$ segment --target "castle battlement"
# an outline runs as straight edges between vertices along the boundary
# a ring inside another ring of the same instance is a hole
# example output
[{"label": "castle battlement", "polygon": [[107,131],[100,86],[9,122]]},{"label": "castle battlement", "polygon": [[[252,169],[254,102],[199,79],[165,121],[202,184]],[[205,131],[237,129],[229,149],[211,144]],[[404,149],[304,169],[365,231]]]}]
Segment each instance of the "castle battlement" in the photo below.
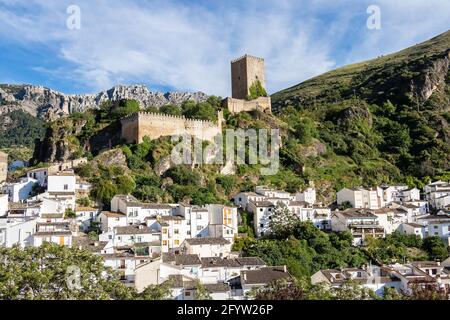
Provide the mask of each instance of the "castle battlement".
[{"label": "castle battlement", "polygon": [[231,63],[234,63],[246,58],[248,58],[264,62],[264,58],[254,56],[246,54],[242,56],[231,61]]},{"label": "castle battlement", "polygon": [[207,140],[212,141],[215,135],[221,133],[221,121],[222,116],[219,114],[218,124],[208,120],[193,119],[182,116],[163,114],[141,111],[143,112],[138,112],[121,119],[122,129],[122,137],[129,143],[133,142],[140,143],[144,136],[148,136],[152,139],[156,139],[162,136],[166,136],[190,134],[202,140]]}]

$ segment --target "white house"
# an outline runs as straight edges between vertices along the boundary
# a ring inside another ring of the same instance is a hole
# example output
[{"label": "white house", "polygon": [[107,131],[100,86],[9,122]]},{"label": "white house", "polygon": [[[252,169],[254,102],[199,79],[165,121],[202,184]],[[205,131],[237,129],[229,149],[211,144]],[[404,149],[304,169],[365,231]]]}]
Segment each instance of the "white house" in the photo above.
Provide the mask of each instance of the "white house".
[{"label": "white house", "polygon": [[428,236],[437,236],[441,238],[445,241],[450,245],[450,212],[445,212],[441,211],[435,215],[430,215],[425,217],[420,220],[426,221],[427,225],[427,232]]},{"label": "white house", "polygon": [[399,193],[398,198],[399,199],[395,201],[406,202],[420,200],[420,190],[416,188],[411,188],[409,189],[401,190]]},{"label": "white house", "polygon": [[243,295],[247,296],[250,291],[257,288],[264,286],[275,281],[284,279],[288,282],[292,277],[287,271],[286,266],[278,266],[276,267],[265,267],[260,269],[254,270],[246,270],[241,272],[240,279]]},{"label": "white house", "polygon": [[256,202],[250,201],[249,206],[249,211],[255,215],[253,216],[255,235],[259,237],[266,235],[270,232],[270,223],[271,217],[275,210],[276,205],[271,202],[267,201],[258,201]]},{"label": "white house", "polygon": [[36,231],[36,219],[27,217],[27,218],[6,218],[0,218],[0,246],[11,247],[15,245],[18,245],[22,247],[29,246],[33,244],[33,235]]},{"label": "white house", "polygon": [[352,189],[348,188],[344,188],[337,192],[337,204],[340,205],[347,202],[354,208],[378,209],[384,207],[383,197],[381,188],[378,187],[376,188],[367,189],[361,188]]},{"label": "white house", "polygon": [[71,172],[58,172],[48,176],[48,180],[47,191],[50,193],[71,193],[75,194],[76,188],[76,176]]},{"label": "white house", "polygon": [[308,203],[309,204],[314,205],[316,202],[316,191],[314,188],[310,187],[303,191],[295,194],[295,200],[298,201],[304,201]]},{"label": "white house", "polygon": [[332,230],[336,232],[350,231],[354,239],[353,244],[356,245],[362,245],[367,236],[378,237],[385,237],[385,229],[379,224],[377,216],[370,212],[370,210],[359,209],[348,209],[344,211],[334,211],[331,216],[331,222]]},{"label": "white house", "polygon": [[133,246],[137,244],[142,244],[144,243],[149,244],[155,242],[160,243],[161,235],[158,231],[150,229],[150,228],[144,225],[132,225],[130,226],[119,226],[115,227],[112,231],[106,233],[102,233],[99,238],[100,241],[109,241],[111,246],[118,247]]},{"label": "white house", "polygon": [[360,287],[372,290],[379,296],[383,296],[384,289],[387,287],[393,288],[400,292],[401,288],[401,283],[400,279],[391,273],[387,268],[373,266],[368,268],[345,268],[340,270],[332,269],[319,270],[311,276],[311,283],[315,285],[318,284],[323,284],[328,288],[338,288],[350,281],[357,283]]},{"label": "white house", "polygon": [[382,189],[383,201],[385,203],[389,203],[399,201],[399,195],[402,190],[407,190],[409,186],[405,185],[382,185],[381,188]]},{"label": "white house", "polygon": [[104,233],[111,232],[115,227],[128,225],[127,222],[127,217],[124,213],[118,212],[102,211],[98,218],[99,223],[100,221],[101,231]]},{"label": "white house", "polygon": [[27,176],[30,178],[37,180],[40,186],[42,187],[46,187],[47,185],[48,172],[48,168],[36,168],[38,169],[34,169],[27,172]]},{"label": "white house", "polygon": [[28,199],[33,188],[38,182],[36,179],[25,177],[26,178],[21,178],[19,182],[13,183],[8,183],[4,185],[3,190],[4,193],[8,194],[9,200],[11,202],[20,202]]},{"label": "white house", "polygon": [[403,234],[412,235],[416,235],[423,239],[425,236],[425,226],[422,225],[417,223],[407,222],[409,223],[402,223],[397,230],[399,232]]},{"label": "white house", "polygon": [[181,251],[186,254],[195,254],[200,256],[200,258],[207,257],[228,257],[231,252],[231,242],[223,238],[205,238],[190,238],[185,240],[181,245]]},{"label": "white house", "polygon": [[[431,206],[435,208],[437,207],[437,204],[441,205],[446,202],[445,197],[449,195],[450,195],[450,183],[448,182],[441,181],[438,181],[427,184],[424,188],[425,199],[430,202]],[[437,201],[439,202],[437,203],[436,204],[436,199],[442,199]]]},{"label": "white house", "polygon": [[75,209],[76,219],[80,229],[84,231],[88,229],[92,222],[96,221],[99,210],[98,208],[88,207],[77,206]]},{"label": "white house", "polygon": [[209,217],[208,230],[209,237],[216,237],[214,238],[222,237],[228,240],[232,243],[235,237],[238,233],[238,222],[237,207],[226,206],[217,204],[210,204],[205,207],[207,208]]},{"label": "white house", "polygon": [[9,207],[8,204],[8,195],[4,194],[0,194],[0,217],[5,216],[7,213]]},{"label": "white house", "polygon": [[237,207],[242,208],[246,210],[248,210],[248,206],[250,202],[250,201],[255,202],[263,201],[267,198],[264,195],[258,194],[254,192],[240,192],[233,197],[233,202]]},{"label": "white house", "polygon": [[269,188],[265,186],[256,186],[255,188],[255,192],[268,198],[276,198],[281,199],[294,200],[294,197],[288,192],[281,190],[276,190]]}]

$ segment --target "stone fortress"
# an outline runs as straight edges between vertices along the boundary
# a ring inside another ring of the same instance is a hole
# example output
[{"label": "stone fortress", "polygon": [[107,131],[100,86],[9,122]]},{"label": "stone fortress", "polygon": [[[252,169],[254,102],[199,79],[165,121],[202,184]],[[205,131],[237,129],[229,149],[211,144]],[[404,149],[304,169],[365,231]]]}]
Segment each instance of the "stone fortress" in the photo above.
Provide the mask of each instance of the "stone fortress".
[{"label": "stone fortress", "polygon": [[[163,136],[181,135],[188,134],[202,140],[213,141],[215,136],[222,132],[223,115],[221,110],[218,114],[218,123],[214,122],[194,119],[188,119],[182,116],[176,116],[143,112],[136,113],[122,119],[121,122],[122,126],[121,137],[128,143],[142,143],[144,135],[153,140]],[[270,97],[262,97],[252,100],[246,100],[250,92],[250,88],[256,81],[260,81],[261,85],[265,88],[264,59],[246,55],[231,62],[232,96],[223,100],[222,106],[227,109],[232,113],[237,113],[246,111],[259,110],[265,113],[271,113],[271,101]]]},{"label": "stone fortress", "polygon": [[147,136],[153,140],[163,136],[181,135],[188,134],[202,140],[213,141],[215,136],[222,132],[222,123],[223,119],[222,112],[218,112],[218,123],[203,120],[189,119],[182,116],[176,116],[163,114],[159,114],[143,112],[139,112],[126,117],[121,120],[122,126],[122,138],[128,143],[142,143],[144,136]]},{"label": "stone fortress", "polygon": [[245,111],[259,110],[265,113],[271,113],[271,97],[262,97],[252,100],[246,100],[250,93],[250,88],[258,80],[265,89],[265,74],[264,59],[248,55],[244,55],[244,56],[232,61],[231,63],[232,97],[226,98],[223,102],[224,108],[226,108],[232,113],[237,113]]}]

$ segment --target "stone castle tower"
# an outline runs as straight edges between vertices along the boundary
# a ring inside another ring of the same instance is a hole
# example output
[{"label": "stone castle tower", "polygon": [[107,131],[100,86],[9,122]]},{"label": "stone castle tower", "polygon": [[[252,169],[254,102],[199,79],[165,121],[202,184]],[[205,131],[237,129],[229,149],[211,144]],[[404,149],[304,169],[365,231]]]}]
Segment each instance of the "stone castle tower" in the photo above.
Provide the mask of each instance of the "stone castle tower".
[{"label": "stone castle tower", "polygon": [[231,64],[232,95],[232,98],[239,99],[246,99],[249,94],[250,87],[257,81],[261,81],[260,82],[264,88],[265,86],[264,59],[248,55],[244,55],[244,56],[232,61]]},{"label": "stone castle tower", "polygon": [[247,112],[255,110],[258,110],[265,113],[271,113],[271,97],[259,97],[253,100],[247,100],[249,96],[251,86],[258,80],[265,89],[265,82],[264,59],[248,55],[245,55],[231,62],[232,97],[229,97],[223,100],[223,107],[228,109],[232,113]]}]

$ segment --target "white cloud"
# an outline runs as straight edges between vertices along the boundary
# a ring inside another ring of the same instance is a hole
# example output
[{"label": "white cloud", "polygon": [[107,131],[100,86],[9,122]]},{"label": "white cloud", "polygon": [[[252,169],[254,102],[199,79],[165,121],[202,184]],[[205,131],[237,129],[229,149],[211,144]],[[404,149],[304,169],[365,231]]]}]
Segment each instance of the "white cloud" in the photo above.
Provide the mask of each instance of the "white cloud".
[{"label": "white cloud", "polygon": [[[274,92],[326,71],[338,64],[376,56],[380,52],[395,50],[441,29],[443,22],[449,20],[449,3],[445,0],[428,0],[427,4],[444,7],[431,19],[418,19],[422,12],[432,15],[421,1],[415,0],[400,4],[385,0],[376,1],[382,7],[383,29],[377,34],[364,30],[367,6],[358,0],[348,1],[336,0],[331,4],[325,0],[305,1],[247,1],[243,4],[214,3],[210,6],[163,1],[75,1],[81,8],[81,30],[66,29],[66,8],[73,2],[52,0],[42,1],[0,0],[5,9],[0,11],[0,37],[31,46],[36,42],[51,47],[57,56],[67,62],[67,67],[53,71],[53,75],[89,88],[93,91],[106,89],[118,83],[146,83],[157,86],[169,86],[181,90],[198,91],[225,96],[230,94],[230,70],[229,61],[245,53],[265,57],[269,92]],[[342,47],[342,42],[359,36],[363,39]],[[17,10],[22,6],[29,10]]]}]

